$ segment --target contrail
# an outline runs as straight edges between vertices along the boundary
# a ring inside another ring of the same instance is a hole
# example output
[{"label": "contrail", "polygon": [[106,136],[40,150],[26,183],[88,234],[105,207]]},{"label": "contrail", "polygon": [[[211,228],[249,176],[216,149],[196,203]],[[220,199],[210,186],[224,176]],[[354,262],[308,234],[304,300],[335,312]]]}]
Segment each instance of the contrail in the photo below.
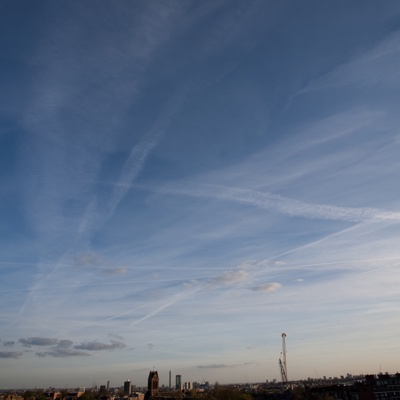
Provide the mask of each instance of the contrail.
[{"label": "contrail", "polygon": [[[154,125],[154,127],[147,132],[139,143],[133,147],[122,169],[119,179],[112,192],[110,197],[102,208],[96,195],[88,205],[78,230],[78,241],[95,230],[100,225],[114,214],[116,208],[123,198],[131,188],[134,181],[140,173],[150,152],[156,147],[164,135],[167,128],[182,109],[184,102],[187,98],[188,91],[191,86],[186,86],[174,94]],[[32,289],[25,303],[21,308],[18,315],[22,315],[28,304],[31,300],[32,293],[44,286],[44,280],[42,280],[35,285],[32,285]],[[45,279],[48,279],[57,272],[61,265],[60,260],[47,275]],[[68,252],[67,250],[61,258],[62,259]]]},{"label": "contrail", "polygon": [[190,86],[185,86],[174,94],[165,108],[155,122],[153,126],[131,150],[123,166],[118,179],[116,183],[113,183],[113,190],[108,199],[104,203],[104,207],[98,204],[99,200],[95,196],[88,205],[86,212],[82,219],[81,225],[78,231],[81,235],[96,228],[102,222],[110,218],[114,213],[118,205],[132,187],[133,183],[141,172],[150,153],[159,143],[165,134],[168,127],[180,112],[187,97]]},{"label": "contrail", "polygon": [[202,289],[202,287],[199,287],[192,291],[183,295],[176,296],[176,298],[161,306],[155,310],[143,317],[139,319],[132,322],[131,325],[132,326],[136,325],[158,314],[166,308],[183,299],[189,296],[194,294]]},{"label": "contrail", "polygon": [[394,268],[400,266],[400,263],[396,263],[398,264],[387,266],[382,266],[375,268],[374,268],[370,270],[361,272],[360,275],[364,275],[367,274],[383,269],[390,268]]},{"label": "contrail", "polygon": [[[328,266],[332,265],[332,266],[340,264],[352,264],[361,263],[372,262],[387,261],[391,261],[400,260],[400,257],[392,257],[388,258],[379,258],[348,260],[342,260],[330,262],[326,262],[307,264],[303,264],[297,265],[290,267],[285,267],[285,270],[289,270],[304,269],[321,266]],[[393,267],[397,265],[396,263],[395,265],[389,267]],[[385,267],[379,267],[382,268],[387,268]]]},{"label": "contrail", "polygon": [[340,220],[348,222],[364,222],[373,219],[387,219],[400,221],[400,213],[394,212],[389,212],[379,209],[369,208],[342,207],[329,204],[319,204],[307,203],[268,192],[263,192],[240,188],[217,185],[200,184],[195,186],[190,184],[171,184],[167,185],[136,185],[135,187],[139,189],[174,195],[179,195],[220,199],[251,205],[260,208],[270,210],[275,210],[289,216],[299,216],[313,219],[336,220]]},{"label": "contrail", "polygon": [[376,218],[356,224],[350,227],[334,233],[317,240],[301,246],[294,248],[283,253],[281,253],[270,258],[270,260],[273,260],[303,249],[314,246],[315,245],[346,233],[350,231],[354,230],[360,227],[368,225],[380,219],[381,218],[377,217]]}]

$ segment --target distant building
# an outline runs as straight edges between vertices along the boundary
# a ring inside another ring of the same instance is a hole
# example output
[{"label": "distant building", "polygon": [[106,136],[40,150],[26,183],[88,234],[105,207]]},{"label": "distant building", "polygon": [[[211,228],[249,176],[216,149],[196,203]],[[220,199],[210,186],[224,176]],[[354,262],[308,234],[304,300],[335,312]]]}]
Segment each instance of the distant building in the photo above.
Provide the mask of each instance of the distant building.
[{"label": "distant building", "polygon": [[131,387],[130,380],[128,380],[124,382],[124,394],[130,395],[131,393]]},{"label": "distant building", "polygon": [[175,389],[178,390],[182,390],[182,384],[181,375],[176,375],[176,382]]}]

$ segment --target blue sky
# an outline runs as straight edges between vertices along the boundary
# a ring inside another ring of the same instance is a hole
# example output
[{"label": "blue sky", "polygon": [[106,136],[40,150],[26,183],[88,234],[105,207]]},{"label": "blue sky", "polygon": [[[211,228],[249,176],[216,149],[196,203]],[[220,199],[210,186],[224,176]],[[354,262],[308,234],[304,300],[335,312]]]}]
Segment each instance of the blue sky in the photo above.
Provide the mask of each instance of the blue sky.
[{"label": "blue sky", "polygon": [[121,385],[126,379],[143,386],[150,369],[158,369],[162,385],[168,383],[168,371],[182,375],[182,381],[256,382],[279,378],[278,361],[281,349],[281,332],[287,332],[288,379],[398,370],[400,322],[400,204],[399,200],[400,142],[398,103],[400,92],[400,3],[371,1],[117,1],[1,1],[0,48],[2,55],[0,89],[0,255],[0,387],[68,386]]}]

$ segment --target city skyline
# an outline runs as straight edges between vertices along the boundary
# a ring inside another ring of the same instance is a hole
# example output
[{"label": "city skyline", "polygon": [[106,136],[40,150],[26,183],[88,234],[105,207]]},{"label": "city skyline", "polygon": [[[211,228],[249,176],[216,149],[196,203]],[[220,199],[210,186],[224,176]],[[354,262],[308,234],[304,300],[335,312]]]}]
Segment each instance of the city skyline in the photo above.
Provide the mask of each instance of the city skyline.
[{"label": "city skyline", "polygon": [[170,369],[184,381],[259,382],[280,378],[281,332],[287,333],[287,373],[290,381],[311,376],[339,376],[345,370],[355,375],[398,370],[400,319],[398,314],[400,274],[400,199],[397,181],[400,171],[400,141],[398,108],[400,53],[400,3],[367,0],[362,2],[332,1],[156,1],[1,1],[0,165],[2,187],[0,201],[0,387],[64,386],[72,381],[78,386],[126,380],[144,387],[148,370],[158,370],[166,386]]}]

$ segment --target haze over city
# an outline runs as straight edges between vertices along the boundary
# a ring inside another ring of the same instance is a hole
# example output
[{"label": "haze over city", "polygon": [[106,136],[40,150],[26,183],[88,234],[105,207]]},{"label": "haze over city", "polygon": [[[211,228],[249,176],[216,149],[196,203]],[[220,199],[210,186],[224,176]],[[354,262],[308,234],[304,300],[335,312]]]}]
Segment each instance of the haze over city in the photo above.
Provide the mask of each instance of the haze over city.
[{"label": "haze over city", "polygon": [[399,304],[400,294],[400,130],[400,3],[392,1],[233,1],[216,0],[194,1],[48,1],[0,1],[0,168],[1,180],[0,203],[0,387],[90,386],[94,383],[120,386],[125,379],[145,386],[149,370],[158,370],[161,384],[167,384],[169,369],[186,381],[253,382],[278,379],[282,332],[286,332],[288,379],[398,371],[400,324]]}]

